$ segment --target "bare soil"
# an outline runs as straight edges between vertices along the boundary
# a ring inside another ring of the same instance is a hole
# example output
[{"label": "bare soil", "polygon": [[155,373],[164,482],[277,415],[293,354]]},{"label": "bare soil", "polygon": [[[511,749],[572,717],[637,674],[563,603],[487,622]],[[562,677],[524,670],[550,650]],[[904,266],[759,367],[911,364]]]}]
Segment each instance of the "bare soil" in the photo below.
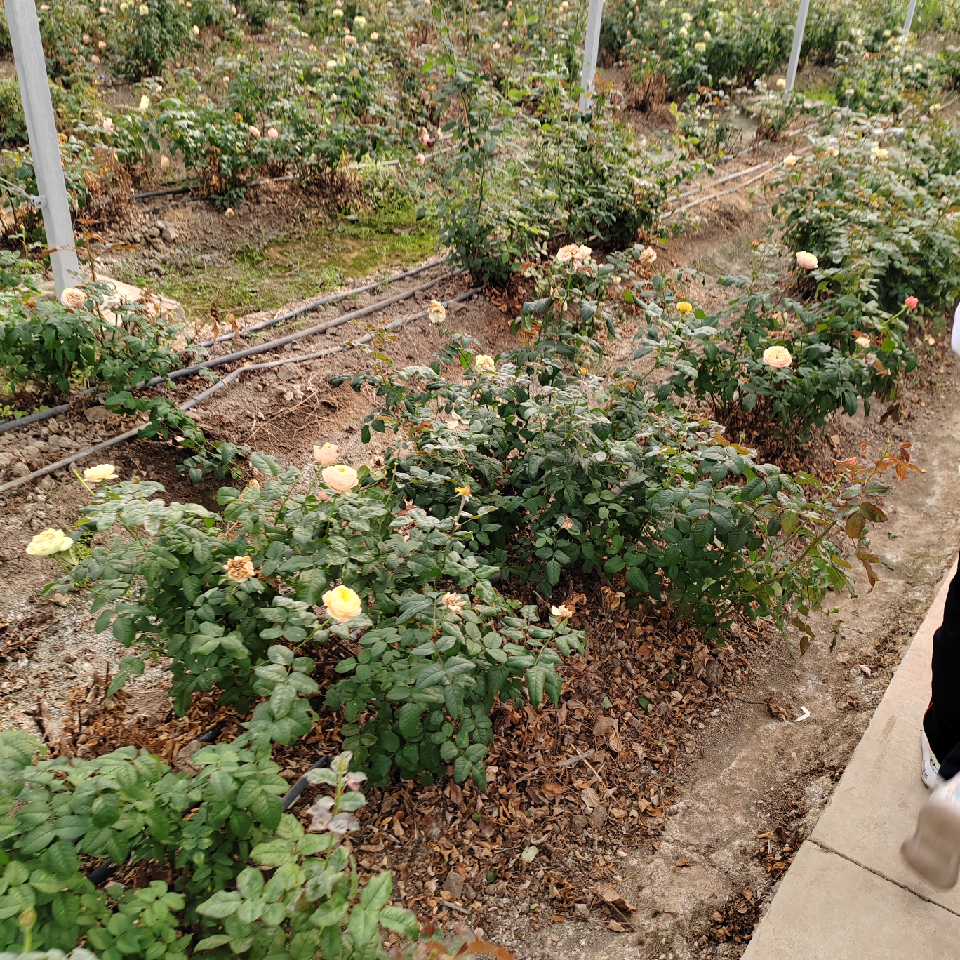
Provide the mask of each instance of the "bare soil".
[{"label": "bare soil", "polygon": [[[837,418],[816,442],[818,463],[857,453],[862,443],[908,442],[925,475],[913,475],[886,498],[890,522],[876,529],[873,546],[881,558],[881,582],[855,599],[840,599],[836,616],[818,623],[817,640],[802,659],[792,659],[782,639],[767,627],[737,624],[721,647],[706,647],[693,631],[681,630],[661,611],[627,611],[610,588],[571,580],[564,587],[591,642],[586,653],[567,662],[562,704],[541,711],[498,708],[491,788],[483,795],[449,781],[426,787],[403,784],[372,792],[354,845],[364,869],[395,868],[399,900],[426,917],[464,924],[526,958],[739,958],[763,909],[801,841],[817,820],[957,550],[960,515],[955,489],[960,451],[960,383],[946,336],[938,334],[933,345],[918,343],[924,362],[905,386],[904,419],[881,426],[876,417]],[[140,679],[132,694],[105,701],[102,691],[124,650],[106,635],[96,636],[82,597],[56,601],[40,597],[51,563],[24,556],[23,548],[36,529],[71,525],[87,494],[67,477],[53,477],[0,502],[0,725],[31,728],[59,752],[92,755],[131,742],[172,760],[202,731],[221,719],[226,737],[238,719],[201,700],[187,718],[175,719],[163,694],[162,667]],[[313,443],[341,443],[348,461],[375,463],[382,450],[360,445],[359,428],[374,398],[328,384],[331,375],[359,369],[365,359],[354,350],[323,361],[244,376],[197,411],[209,433],[271,452],[287,463],[308,467]],[[696,208],[701,224],[661,248],[659,266],[684,264],[714,275],[749,272],[753,246],[771,224],[766,201],[746,190]],[[196,488],[176,474],[176,451],[168,444],[139,441],[118,448],[110,459],[124,472],[162,480],[172,498],[212,502],[215,484]],[[33,466],[54,455],[50,443],[81,445],[124,428],[106,418],[92,423],[81,410],[51,429],[16,434],[1,448]],[[494,354],[509,343],[505,315],[483,296],[451,311],[452,323]],[[279,755],[286,775],[295,780],[317,755],[337,752],[337,720],[326,715],[305,742]],[[390,350],[400,363],[424,362],[437,347],[434,328],[422,321],[405,326]],[[632,358],[629,325],[608,358],[615,367]],[[704,305],[724,294],[709,282],[689,294]],[[47,444],[31,462],[24,449],[28,436]],[[463,291],[467,281],[454,280],[442,287],[444,297]],[[319,679],[330,683],[333,663],[320,662]],[[184,397],[206,384],[178,386]],[[399,303],[395,317],[414,309]]]}]

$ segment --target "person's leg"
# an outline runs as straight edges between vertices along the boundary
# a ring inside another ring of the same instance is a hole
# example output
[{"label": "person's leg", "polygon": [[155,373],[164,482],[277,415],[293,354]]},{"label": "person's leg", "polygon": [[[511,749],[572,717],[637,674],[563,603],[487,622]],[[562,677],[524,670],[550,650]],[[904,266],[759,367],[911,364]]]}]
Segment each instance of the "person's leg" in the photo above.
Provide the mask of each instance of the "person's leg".
[{"label": "person's leg", "polygon": [[946,780],[960,773],[960,750],[956,750],[960,744],[960,569],[951,582],[947,596],[942,624],[934,634],[932,665],[931,703],[924,717],[923,728],[933,754],[940,765],[940,777]]},{"label": "person's leg", "polygon": [[923,721],[923,757],[922,776],[925,784],[935,788],[919,812],[915,834],[901,845],[902,855],[912,868],[934,885],[945,888],[954,887],[960,875],[960,570],[949,586],[942,626],[934,634],[932,666],[932,699]]}]

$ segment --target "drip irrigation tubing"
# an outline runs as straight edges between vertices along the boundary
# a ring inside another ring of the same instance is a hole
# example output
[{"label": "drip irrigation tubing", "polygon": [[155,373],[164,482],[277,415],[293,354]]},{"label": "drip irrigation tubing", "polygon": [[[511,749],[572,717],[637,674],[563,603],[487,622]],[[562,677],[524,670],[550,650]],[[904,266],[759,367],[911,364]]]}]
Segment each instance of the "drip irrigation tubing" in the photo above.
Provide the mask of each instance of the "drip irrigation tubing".
[{"label": "drip irrigation tubing", "polygon": [[[773,166],[773,161],[769,161],[726,176],[719,179],[709,181],[709,187],[715,187],[727,182],[744,177],[758,171],[762,168],[767,168]],[[689,190],[678,195],[678,199],[681,200],[702,193],[704,189],[702,185],[699,189]]]},{"label": "drip irrigation tubing", "polygon": [[144,389],[197,373],[201,370],[221,366],[262,353],[278,349],[297,340],[320,334],[350,321],[375,313],[388,306],[409,298],[434,286],[444,280],[452,279],[466,272],[462,270],[435,279],[360,309],[344,314],[339,317],[261,344],[251,346],[239,351],[173,371],[164,376],[159,376],[137,385],[134,389]]},{"label": "drip irrigation tubing", "polygon": [[[325,296],[239,332],[241,336],[284,322],[328,304],[368,291],[384,284],[388,285],[447,262],[447,257],[393,276],[384,281],[371,283],[357,288]],[[361,317],[421,292],[442,281],[461,275],[465,271],[458,271],[441,277],[392,297],[290,336],[294,339],[325,331],[343,323]],[[23,417],[0,422],[0,435],[16,429],[49,419],[70,411],[71,404],[62,404]],[[136,390],[152,386],[196,372],[201,369],[224,364],[240,358],[240,354],[231,354],[172,372],[168,376],[157,377],[137,385]],[[200,346],[208,347],[214,344],[235,337],[233,333],[213,340],[202,342]],[[271,349],[270,344],[266,342],[251,349],[255,352]],[[292,342],[291,338],[282,338],[284,342]],[[275,344],[284,345],[281,341],[271,341]],[[83,396],[93,393],[91,388]]]},{"label": "drip irrigation tubing", "polygon": [[[244,373],[275,368],[287,364],[321,359],[373,339],[373,334],[368,334],[358,340],[339,344],[314,353],[294,356],[238,368],[204,391],[180,405],[178,409],[187,410],[197,405]],[[144,423],[123,433],[24,476],[0,485],[0,495],[27,483],[32,482],[94,454],[101,452],[138,435]],[[427,316],[429,311],[423,310],[385,325],[385,329],[392,330],[399,329],[407,323]],[[448,305],[469,299],[481,292],[481,288],[473,288],[444,302]]]},{"label": "drip irrigation tubing", "polygon": [[719,198],[742,189],[763,178],[771,171],[768,169],[759,173],[751,179],[718,193],[708,195],[665,213],[661,219],[665,219],[676,214],[683,212],[711,200],[719,199]]},{"label": "drip irrigation tubing", "polygon": [[387,286],[446,263],[451,258],[447,256],[421,265],[390,277],[382,281],[374,281],[359,287],[323,296],[284,313],[279,314],[270,320],[264,321],[238,331],[201,342],[199,346],[208,347],[217,343],[233,339],[238,336],[245,338],[252,333],[281,323],[316,309],[383,286]]}]

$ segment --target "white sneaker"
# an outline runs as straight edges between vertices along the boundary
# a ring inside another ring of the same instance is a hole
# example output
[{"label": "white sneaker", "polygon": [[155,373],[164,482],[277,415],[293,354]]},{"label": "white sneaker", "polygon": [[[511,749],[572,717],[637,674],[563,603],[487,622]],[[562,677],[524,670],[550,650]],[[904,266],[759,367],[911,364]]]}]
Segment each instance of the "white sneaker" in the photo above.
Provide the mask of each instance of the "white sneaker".
[{"label": "white sneaker", "polygon": [[953,887],[957,882],[960,871],[960,775],[937,786],[919,812],[915,834],[901,845],[901,854],[913,869],[932,884],[945,889]]},{"label": "white sneaker", "polygon": [[932,752],[926,733],[921,726],[921,780],[927,788],[932,790],[945,782],[939,775],[939,762]]}]

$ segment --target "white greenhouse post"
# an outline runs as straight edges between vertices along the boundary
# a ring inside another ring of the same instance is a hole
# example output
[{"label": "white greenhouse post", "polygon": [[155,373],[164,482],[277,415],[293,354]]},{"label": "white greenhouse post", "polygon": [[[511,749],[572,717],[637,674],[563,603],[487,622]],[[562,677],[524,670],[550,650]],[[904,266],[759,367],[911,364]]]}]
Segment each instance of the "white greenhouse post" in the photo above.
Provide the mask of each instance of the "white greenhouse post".
[{"label": "white greenhouse post", "polygon": [[79,276],[79,266],[54,114],[51,100],[36,8],[33,0],[5,0],[5,6],[39,194],[35,201],[42,211],[48,246],[51,250],[51,260],[55,287],[58,297],[65,288],[77,284]]},{"label": "white greenhouse post", "polygon": [[901,40],[900,59],[902,59],[904,55],[908,40],[916,7],[916,0],[909,0],[907,12]]},{"label": "white greenhouse post", "polygon": [[604,0],[590,0],[588,16],[581,86],[583,90],[579,103],[580,112],[585,113],[589,110],[595,86],[595,78],[599,46],[602,12]]},{"label": "white greenhouse post", "polygon": [[785,97],[789,97],[794,89],[800,54],[804,37],[809,5],[809,0],[800,0],[800,6],[798,14],[788,68],[785,91]]}]

